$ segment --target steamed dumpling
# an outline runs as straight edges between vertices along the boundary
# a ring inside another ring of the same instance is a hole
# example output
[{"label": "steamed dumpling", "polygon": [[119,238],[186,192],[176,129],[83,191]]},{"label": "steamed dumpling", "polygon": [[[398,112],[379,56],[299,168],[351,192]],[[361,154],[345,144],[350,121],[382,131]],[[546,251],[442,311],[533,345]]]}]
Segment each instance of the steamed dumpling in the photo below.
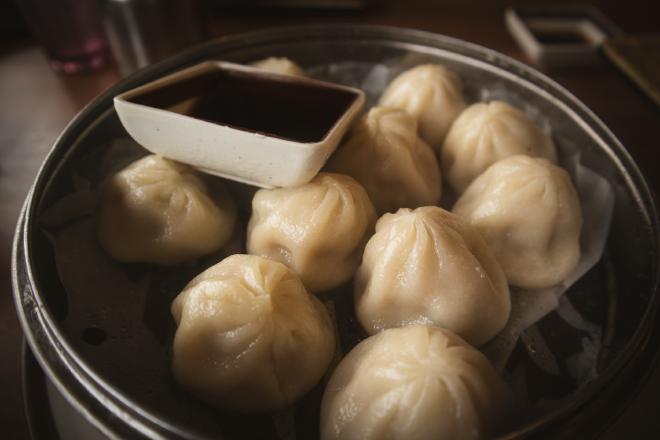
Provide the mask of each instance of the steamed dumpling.
[{"label": "steamed dumpling", "polygon": [[495,254],[510,283],[523,288],[542,288],[551,286],[563,280],[577,265],[580,255],[579,241],[582,219],[578,196],[566,171],[544,159],[515,156],[496,162],[473,182],[455,204],[453,212],[463,217],[478,229]]},{"label": "steamed dumpling", "polygon": [[343,359],[335,370],[325,391],[321,408],[321,440],[376,440],[481,439],[490,437],[506,413],[511,401],[511,393],[484,355],[450,332],[436,327],[413,326],[386,330],[361,342]]},{"label": "steamed dumpling", "polygon": [[440,65],[427,64],[418,66],[404,72],[392,81],[385,90],[380,100],[380,105],[390,107],[403,109],[413,116],[418,122],[421,137],[439,152],[443,140],[452,123],[465,107],[460,79],[451,71]]},{"label": "steamed dumpling", "polygon": [[443,145],[441,164],[446,178],[454,190],[461,194],[472,180],[494,163],[509,156],[522,154],[537,157],[543,157],[556,163],[556,150],[551,138],[524,113],[511,105],[500,101],[494,101],[487,103],[475,103],[460,114],[449,131]]},{"label": "steamed dumpling", "polygon": [[367,242],[362,263],[355,277],[355,305],[358,319],[368,333],[373,334],[385,329],[413,324],[433,324],[453,331],[473,345],[483,344],[497,334],[507,322],[510,312],[510,294],[505,276],[492,253],[475,228],[462,219],[438,207],[422,207],[414,210],[401,209],[395,214],[386,214],[377,221],[375,235]]},{"label": "steamed dumpling", "polygon": [[165,265],[179,264],[212,253],[225,245],[232,233],[236,219],[236,207],[220,183],[214,185],[214,194],[210,195],[206,185],[191,167],[154,155],[149,155],[133,163],[108,179],[102,189],[99,209],[97,215],[97,235],[102,246],[114,259],[125,262],[147,262]]},{"label": "steamed dumpling", "polygon": [[282,57],[271,57],[254,62],[252,66],[269,72],[286,75],[305,77],[306,75],[302,68],[288,58]]},{"label": "steamed dumpling", "polygon": [[375,207],[379,213],[393,212],[402,207],[414,208],[420,206],[437,204],[440,200],[441,182],[439,167],[433,151],[417,134],[417,125],[414,119],[402,110],[379,107],[374,107],[360,120],[356,123],[343,145],[334,153],[328,165],[329,170],[350,175],[363,185]]},{"label": "steamed dumpling", "polygon": [[177,297],[172,304],[171,310],[178,327],[175,334],[173,352],[173,370],[176,380],[188,391],[207,402],[219,407],[248,413],[278,410],[292,404],[317,384],[328,367],[336,346],[333,326],[327,311],[321,303],[307,292],[299,278],[281,263],[251,255],[233,255],[208,269],[192,280]]},{"label": "steamed dumpling", "polygon": [[365,244],[372,230],[376,215],[374,208],[364,188],[350,176],[320,172],[311,182],[297,187],[259,190],[254,196],[252,204],[252,216],[248,226],[247,249],[250,254],[260,255],[284,263],[296,272],[310,291],[314,292],[332,289],[349,280],[359,264]]}]

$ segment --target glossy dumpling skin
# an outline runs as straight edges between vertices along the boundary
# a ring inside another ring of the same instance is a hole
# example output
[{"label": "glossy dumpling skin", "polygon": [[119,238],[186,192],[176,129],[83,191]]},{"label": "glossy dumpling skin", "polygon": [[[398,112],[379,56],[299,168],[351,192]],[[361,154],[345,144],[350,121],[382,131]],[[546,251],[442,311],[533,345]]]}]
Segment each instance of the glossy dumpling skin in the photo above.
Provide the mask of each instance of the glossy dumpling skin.
[{"label": "glossy dumpling skin", "polygon": [[273,411],[281,409],[293,403],[316,385],[328,367],[336,346],[333,327],[328,312],[318,300],[307,292],[299,278],[289,269],[280,263],[252,255],[232,255],[203,272],[191,281],[172,303],[171,310],[177,325],[173,348],[173,371],[177,382],[190,392],[205,401],[219,407],[247,413]]},{"label": "glossy dumpling skin", "polygon": [[511,401],[511,391],[498,375],[485,356],[451,332],[435,327],[412,326],[386,330],[361,342],[337,366],[325,390],[321,410],[321,440],[384,440],[477,439],[488,438],[507,411]]},{"label": "glossy dumpling skin", "polygon": [[522,154],[535,157],[541,157],[556,162],[557,158],[555,146],[551,138],[522,111],[502,101],[493,101],[473,104],[462,112],[451,127],[442,147],[441,163],[446,179],[457,193],[462,193],[469,184],[473,180],[495,162],[510,156]]},{"label": "glossy dumpling skin", "polygon": [[461,82],[457,75],[441,65],[433,64],[417,66],[402,73],[391,82],[385,90],[380,100],[381,106],[403,109],[413,116],[418,121],[420,136],[433,147],[438,153],[444,138],[452,123],[465,107]]},{"label": "glossy dumpling skin", "polygon": [[582,222],[582,216],[578,196],[566,171],[544,159],[514,156],[495,163],[476,179],[471,184],[453,207],[453,212],[463,217],[478,229],[495,254],[511,284],[525,288],[544,288],[558,283],[568,276],[578,263],[580,255],[579,240]]},{"label": "glossy dumpling skin", "polygon": [[236,220],[235,204],[218,181],[214,184],[213,195],[209,194],[209,189],[194,170],[188,166],[154,155],[149,155],[131,164],[105,181],[101,191],[100,203],[97,215],[97,235],[102,246],[114,259],[125,262],[146,262],[164,265],[175,265],[212,253],[226,244],[232,233]]},{"label": "glossy dumpling skin", "polygon": [[375,234],[366,245],[362,263],[355,277],[355,304],[357,317],[367,333],[374,334],[384,329],[414,324],[432,324],[451,330],[470,343],[478,346],[488,341],[503,328],[510,314],[510,295],[506,279],[494,256],[475,228],[459,217],[438,207],[422,207],[414,210],[401,209],[395,214],[386,214],[377,221]]},{"label": "glossy dumpling skin", "polygon": [[349,280],[359,264],[365,244],[372,231],[376,216],[374,208],[364,188],[351,177],[332,173],[319,173],[311,182],[297,187],[259,190],[252,200],[252,214],[248,227],[247,248],[249,254],[260,255],[284,263],[300,276],[308,290],[315,292],[332,289]]},{"label": "glossy dumpling skin", "polygon": [[251,66],[270,72],[279,74],[303,77],[307,76],[302,68],[291,60],[285,57],[271,57],[254,62]]},{"label": "glossy dumpling skin", "polygon": [[353,176],[365,188],[378,213],[393,212],[402,207],[414,208],[419,206],[439,204],[441,192],[441,180],[439,167],[433,151],[417,134],[417,125],[415,120],[403,110],[381,107],[374,107],[355,124],[345,141],[331,158],[327,166],[328,170]]}]

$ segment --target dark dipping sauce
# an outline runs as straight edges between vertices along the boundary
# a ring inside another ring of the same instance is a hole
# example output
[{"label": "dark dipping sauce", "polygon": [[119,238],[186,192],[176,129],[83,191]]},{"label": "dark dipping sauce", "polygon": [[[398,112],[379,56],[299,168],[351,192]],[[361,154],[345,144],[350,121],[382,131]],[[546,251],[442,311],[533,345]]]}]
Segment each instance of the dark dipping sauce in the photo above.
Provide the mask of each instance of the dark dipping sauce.
[{"label": "dark dipping sauce", "polygon": [[545,44],[572,44],[570,45],[578,44],[582,45],[589,44],[589,41],[582,34],[577,31],[540,31],[532,28],[533,34],[540,43]]},{"label": "dark dipping sauce", "polygon": [[[143,105],[175,111],[195,118],[246,131],[304,143],[310,143],[322,141],[328,133],[359,95],[351,91],[302,81],[294,77],[279,77],[268,73],[235,71],[218,68],[218,70],[211,71],[134,96],[128,101]],[[194,101],[184,114],[173,106],[192,99]]]}]

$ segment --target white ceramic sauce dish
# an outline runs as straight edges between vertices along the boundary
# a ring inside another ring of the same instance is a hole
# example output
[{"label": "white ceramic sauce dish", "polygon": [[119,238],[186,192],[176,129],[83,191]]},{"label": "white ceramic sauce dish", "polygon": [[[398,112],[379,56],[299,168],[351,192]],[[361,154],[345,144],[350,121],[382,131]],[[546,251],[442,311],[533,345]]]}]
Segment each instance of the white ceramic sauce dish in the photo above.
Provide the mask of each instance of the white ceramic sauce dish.
[{"label": "white ceramic sauce dish", "polygon": [[311,79],[270,73],[253,67],[218,61],[207,61],[182,70],[121,94],[114,98],[114,106],[123,125],[132,138],[149,151],[192,166],[204,172],[262,187],[281,187],[296,186],[310,181],[318,172],[335,149],[352,121],[365,103],[364,93],[358,89]]}]

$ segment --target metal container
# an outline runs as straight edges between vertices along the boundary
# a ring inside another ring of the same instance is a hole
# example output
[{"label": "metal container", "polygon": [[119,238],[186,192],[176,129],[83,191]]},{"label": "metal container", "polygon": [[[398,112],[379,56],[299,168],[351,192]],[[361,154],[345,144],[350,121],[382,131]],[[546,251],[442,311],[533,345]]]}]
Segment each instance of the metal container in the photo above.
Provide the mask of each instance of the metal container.
[{"label": "metal container", "polygon": [[[185,272],[176,275],[163,271],[155,289],[147,294],[148,306],[130,321],[131,304],[88,316],[89,327],[71,322],[82,305],[64,291],[55,266],[53,246],[39,218],[56,201],[73,191],[75,170],[83,163],[92,181],[108,141],[125,135],[112,106],[113,96],[174,71],[210,59],[244,63],[271,56],[288,56],[308,68],[334,60],[351,60],[360,65],[393,61],[411,66],[423,62],[441,62],[458,71],[467,84],[476,82],[514,94],[523,102],[530,102],[551,120],[554,132],[580,146],[582,163],[605,177],[613,187],[616,197],[611,230],[603,260],[567,292],[578,308],[603,329],[602,346],[596,361],[596,378],[578,384],[559,376],[548,388],[545,377],[530,378],[531,388],[539,403],[499,438],[544,437],[591,437],[605,429],[640,387],[660,346],[660,327],[657,322],[659,229],[655,204],[647,185],[627,151],[595,115],[562,87],[527,66],[485,48],[443,36],[417,31],[382,27],[330,25],[269,30],[221,39],[137,72],[104,93],[82,111],[63,132],[39,172],[20,219],[15,238],[13,261],[13,281],[18,312],[30,347],[49,379],[78,413],[109,438],[282,438],[287,417],[293,415],[297,439],[317,436],[318,407],[322,386],[317,387],[288,414],[247,416],[218,412],[180,391],[169,372],[171,335],[174,327],[168,311],[172,295],[195,274]],[[539,323],[549,344],[560,353],[580,339],[559,326],[553,313]],[[142,270],[131,266],[128,274]]]}]

